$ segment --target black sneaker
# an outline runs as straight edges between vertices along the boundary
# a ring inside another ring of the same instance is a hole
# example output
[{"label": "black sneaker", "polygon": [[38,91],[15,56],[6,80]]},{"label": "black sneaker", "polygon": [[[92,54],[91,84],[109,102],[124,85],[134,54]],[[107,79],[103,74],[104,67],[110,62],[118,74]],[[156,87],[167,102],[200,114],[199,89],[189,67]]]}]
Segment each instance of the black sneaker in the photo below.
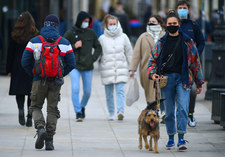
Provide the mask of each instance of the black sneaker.
[{"label": "black sneaker", "polygon": [[36,135],[38,136],[35,144],[35,148],[38,149],[42,149],[44,145],[44,141],[47,137],[47,133],[44,128],[45,127],[39,127],[37,131],[37,133],[35,136],[36,138]]},{"label": "black sneaker", "polygon": [[76,121],[78,122],[82,122],[83,120],[83,114],[81,113],[77,113],[76,116]]},{"label": "black sneaker", "polygon": [[24,114],[24,110],[19,110],[19,116],[18,114],[19,120],[20,125],[25,125],[25,119]]},{"label": "black sneaker", "polygon": [[53,139],[54,138],[47,138],[45,141],[45,150],[54,150]]},{"label": "black sneaker", "polygon": [[81,113],[82,111],[83,120],[85,117],[85,108],[82,108]]},{"label": "black sneaker", "polygon": [[32,125],[32,119],[33,118],[29,117],[27,119],[26,125],[27,127],[31,127]]}]

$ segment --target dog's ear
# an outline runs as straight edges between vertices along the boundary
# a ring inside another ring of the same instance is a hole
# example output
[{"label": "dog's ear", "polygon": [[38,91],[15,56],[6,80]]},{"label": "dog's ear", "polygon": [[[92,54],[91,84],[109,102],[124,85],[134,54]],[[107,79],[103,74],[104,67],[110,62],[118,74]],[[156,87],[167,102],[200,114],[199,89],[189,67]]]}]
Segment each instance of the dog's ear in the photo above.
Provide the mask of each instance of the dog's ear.
[{"label": "dog's ear", "polygon": [[149,112],[149,111],[145,113],[145,117],[147,117],[147,116]]},{"label": "dog's ear", "polygon": [[166,99],[160,99],[160,103],[161,103]]},{"label": "dog's ear", "polygon": [[[147,106],[145,109],[148,110],[156,110],[157,102],[158,101],[154,101],[150,103],[148,101]],[[166,99],[160,99],[160,103],[161,103]]]},{"label": "dog's ear", "polygon": [[149,110],[156,110],[157,101],[154,101],[150,103],[147,103],[147,105],[146,109]]}]

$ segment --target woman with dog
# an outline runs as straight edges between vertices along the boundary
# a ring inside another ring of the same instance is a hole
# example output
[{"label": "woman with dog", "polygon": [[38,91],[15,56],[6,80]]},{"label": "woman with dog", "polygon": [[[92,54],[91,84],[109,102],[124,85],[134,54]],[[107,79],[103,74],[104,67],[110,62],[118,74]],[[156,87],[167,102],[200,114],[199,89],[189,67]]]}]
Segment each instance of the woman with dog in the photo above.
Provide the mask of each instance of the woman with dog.
[{"label": "woman with dog", "polygon": [[[146,32],[142,33],[138,39],[135,45],[131,63],[129,70],[130,72],[130,77],[133,77],[135,72],[136,72],[138,66],[140,63],[140,69],[139,67],[140,73],[140,82],[142,87],[143,87],[145,94],[146,101],[148,105],[152,102],[155,101],[155,89],[153,88],[154,84],[153,80],[148,79],[148,74],[147,76],[146,70],[148,66],[149,53],[152,49],[157,41],[165,34],[165,32],[163,28],[163,19],[158,15],[152,15],[149,19],[149,20],[146,27]],[[164,109],[163,105],[161,105],[160,109],[163,116]]]},{"label": "woman with dog", "polygon": [[114,98],[113,94],[114,92],[114,88],[116,89],[117,105],[117,112],[118,120],[123,120],[124,116],[124,105],[125,101],[124,90],[124,86],[128,79],[129,74],[128,70],[132,55],[132,47],[128,37],[124,34],[120,24],[117,17],[108,14],[105,16],[103,24],[105,28],[104,30],[104,34],[100,36],[99,41],[102,47],[103,52],[100,61],[100,71],[102,84],[105,85],[105,89],[107,105],[109,114],[108,120],[114,120]]},{"label": "woman with dog", "polygon": [[[202,84],[204,83],[201,68],[200,60],[198,54],[197,49],[192,39],[185,34],[179,30],[180,25],[180,21],[179,17],[176,12],[173,10],[168,13],[166,20],[166,27],[168,32],[158,41],[150,53],[148,71],[149,78],[153,79],[154,81],[158,78],[160,79],[161,75],[168,76],[168,81],[166,86],[161,89],[162,94],[165,99],[164,103],[165,107],[165,121],[167,132],[169,139],[166,148],[169,149],[175,147],[174,136],[178,132],[178,145],[177,143],[178,150],[186,150],[186,140],[184,140],[184,135],[186,131],[188,119],[188,112],[189,98],[191,86],[194,80],[197,86],[196,94],[200,94],[202,89]],[[175,109],[177,105],[176,114]]]}]

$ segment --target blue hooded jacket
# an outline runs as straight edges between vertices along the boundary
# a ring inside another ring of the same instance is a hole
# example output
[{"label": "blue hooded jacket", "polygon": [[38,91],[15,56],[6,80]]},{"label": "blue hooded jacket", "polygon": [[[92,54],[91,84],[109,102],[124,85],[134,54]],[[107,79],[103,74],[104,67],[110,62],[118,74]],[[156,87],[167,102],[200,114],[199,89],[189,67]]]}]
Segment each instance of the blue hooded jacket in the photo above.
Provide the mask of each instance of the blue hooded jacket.
[{"label": "blue hooded jacket", "polygon": [[[35,74],[33,74],[33,70],[35,63],[35,61],[33,55],[34,47],[37,46],[41,51],[42,46],[42,42],[40,38],[37,36],[36,36],[29,41],[23,53],[22,59],[21,62],[22,66],[29,75],[34,76],[33,80],[35,81],[41,79],[41,77]],[[61,58],[64,64],[64,72],[63,76],[65,76],[76,66],[74,54],[72,48],[69,41],[67,39],[63,38],[61,38],[58,44],[61,51]],[[41,30],[40,35],[46,38],[58,39],[60,37],[59,33],[56,28],[52,26],[47,26],[49,27],[43,27]]]},{"label": "blue hooded jacket", "polygon": [[[200,56],[204,48],[205,44],[205,40],[200,28],[198,24],[189,19],[183,19],[182,18],[180,27],[179,29],[190,37],[196,44],[196,46],[198,50],[199,56]],[[195,31],[194,29],[193,27],[195,27]],[[195,33],[197,34],[194,34]]]}]

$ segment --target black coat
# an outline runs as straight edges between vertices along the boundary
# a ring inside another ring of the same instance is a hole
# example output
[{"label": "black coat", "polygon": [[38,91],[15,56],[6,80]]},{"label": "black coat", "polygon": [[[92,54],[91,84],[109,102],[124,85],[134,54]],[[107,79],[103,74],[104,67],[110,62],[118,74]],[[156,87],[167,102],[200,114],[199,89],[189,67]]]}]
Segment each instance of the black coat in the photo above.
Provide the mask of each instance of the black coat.
[{"label": "black coat", "polygon": [[8,47],[8,52],[6,69],[7,73],[11,73],[11,80],[10,84],[9,95],[26,95],[30,94],[32,86],[32,79],[25,71],[22,67],[21,64],[21,60],[23,52],[26,46],[26,44],[19,44],[17,43],[13,40],[12,39]]}]

